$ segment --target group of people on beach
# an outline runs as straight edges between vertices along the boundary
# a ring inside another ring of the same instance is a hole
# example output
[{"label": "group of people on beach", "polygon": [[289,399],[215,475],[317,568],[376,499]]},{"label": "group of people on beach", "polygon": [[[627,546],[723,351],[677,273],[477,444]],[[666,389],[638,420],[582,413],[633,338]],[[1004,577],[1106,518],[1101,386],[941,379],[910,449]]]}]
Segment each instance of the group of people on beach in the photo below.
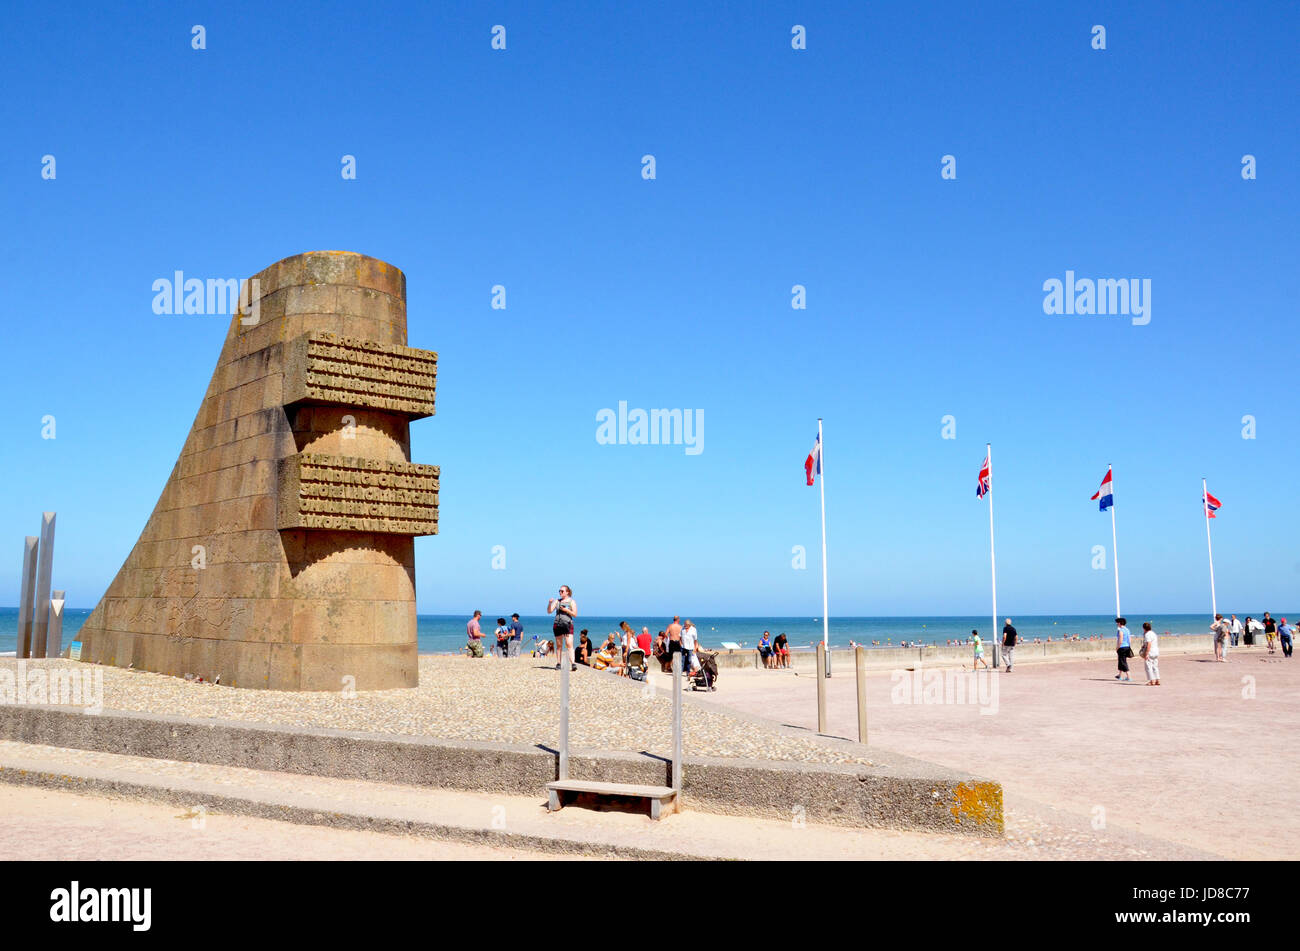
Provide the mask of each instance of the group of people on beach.
[{"label": "group of people on beach", "polygon": [[556,670],[567,661],[575,671],[578,663],[638,679],[644,679],[648,666],[648,659],[653,657],[665,672],[671,670],[673,655],[681,653],[681,668],[690,678],[703,668],[698,630],[689,618],[683,623],[680,615],[675,615],[669,625],[652,640],[647,626],[638,635],[626,620],[619,622],[619,633],[611,632],[600,649],[596,648],[586,629],[582,629],[576,642],[573,633],[577,610],[571,587],[560,586],[557,597],[548,600],[547,613],[553,616],[553,636],[549,652],[557,657]]},{"label": "group of people on beach", "polygon": [[[513,613],[509,622],[504,618],[498,618],[491,648],[492,655],[502,657],[516,657],[520,654],[524,630],[518,613]],[[472,657],[481,658],[485,656],[485,643],[488,638],[481,625],[482,611],[476,609],[467,625],[467,639],[466,652]]]}]

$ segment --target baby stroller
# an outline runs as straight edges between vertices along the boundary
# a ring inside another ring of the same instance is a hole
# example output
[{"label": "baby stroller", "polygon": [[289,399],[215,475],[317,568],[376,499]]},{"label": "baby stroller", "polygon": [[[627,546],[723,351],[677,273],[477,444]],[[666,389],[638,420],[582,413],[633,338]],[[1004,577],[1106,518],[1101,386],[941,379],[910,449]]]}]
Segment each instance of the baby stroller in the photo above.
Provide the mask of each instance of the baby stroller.
[{"label": "baby stroller", "polygon": [[697,656],[700,662],[700,668],[694,672],[692,679],[692,690],[702,690],[715,691],[718,674],[718,666],[716,660],[718,652],[699,650]]},{"label": "baby stroller", "polygon": [[638,648],[629,650],[627,660],[628,675],[632,680],[641,681],[645,681],[647,676],[648,665],[647,665],[644,651]]}]

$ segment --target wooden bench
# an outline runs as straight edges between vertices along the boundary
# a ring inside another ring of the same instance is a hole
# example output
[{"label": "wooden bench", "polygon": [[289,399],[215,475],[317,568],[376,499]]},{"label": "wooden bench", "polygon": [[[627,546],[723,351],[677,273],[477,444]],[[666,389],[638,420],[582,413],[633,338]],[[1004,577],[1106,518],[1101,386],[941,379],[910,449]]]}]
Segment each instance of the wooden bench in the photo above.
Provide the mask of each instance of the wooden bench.
[{"label": "wooden bench", "polygon": [[650,818],[657,820],[661,815],[661,809],[664,803],[677,804],[677,791],[670,787],[593,781],[571,780],[561,780],[547,784],[548,798],[548,811],[557,811],[563,806],[561,793],[586,794],[612,797],[648,799],[650,803]]}]

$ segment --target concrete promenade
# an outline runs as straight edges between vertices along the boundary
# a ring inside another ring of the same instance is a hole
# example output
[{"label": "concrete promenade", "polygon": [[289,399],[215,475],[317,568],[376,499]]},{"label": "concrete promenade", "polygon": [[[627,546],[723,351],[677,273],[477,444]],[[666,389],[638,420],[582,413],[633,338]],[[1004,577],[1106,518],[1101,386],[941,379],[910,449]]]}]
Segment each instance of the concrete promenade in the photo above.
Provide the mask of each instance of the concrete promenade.
[{"label": "concrete promenade", "polygon": [[[903,677],[883,671],[869,673],[869,748],[907,754],[957,769],[975,769],[1002,782],[1009,830],[1028,813],[1048,810],[1087,838],[1103,828],[1128,830],[1191,848],[1231,858],[1300,858],[1300,791],[1295,782],[1296,745],[1300,742],[1300,663],[1260,647],[1231,649],[1228,664],[1214,662],[1211,653],[1176,654],[1162,651],[1160,687],[1145,687],[1139,658],[1132,661],[1134,683],[1116,682],[1114,654],[1097,660],[1020,665],[997,677],[996,712],[981,714],[979,704],[894,703]],[[773,719],[795,730],[816,730],[816,681],[809,671],[730,670],[706,703]],[[844,663],[828,682],[829,733],[856,739],[856,693],[852,666]]]}]

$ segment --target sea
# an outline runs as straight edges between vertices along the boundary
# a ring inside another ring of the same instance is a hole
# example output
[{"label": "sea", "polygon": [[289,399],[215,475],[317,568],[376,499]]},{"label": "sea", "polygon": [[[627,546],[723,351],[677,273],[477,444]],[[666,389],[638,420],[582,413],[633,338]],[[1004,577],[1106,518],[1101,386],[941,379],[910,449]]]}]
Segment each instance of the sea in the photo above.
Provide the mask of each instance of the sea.
[{"label": "sea", "polygon": [[[867,647],[930,644],[942,645],[967,638],[975,628],[987,639],[991,629],[991,617],[987,616],[832,617],[829,624],[829,642],[832,647],[850,647],[850,641]],[[714,648],[728,642],[752,648],[766,629],[774,636],[785,632],[793,649],[809,649],[822,638],[821,618],[773,617],[698,617],[693,618],[703,647]],[[1012,617],[1020,637],[1058,640],[1067,637],[1114,636],[1112,615],[1029,615]],[[417,646],[420,653],[455,653],[465,644],[468,615],[418,615]],[[1128,616],[1130,631],[1139,632],[1143,621],[1151,621],[1157,633],[1171,635],[1208,633],[1211,618],[1206,614],[1133,615]],[[647,626],[653,636],[666,627],[672,617],[628,615],[578,617],[577,629],[588,629],[593,639],[617,630],[620,621],[627,620],[636,632]],[[17,608],[0,608],[0,653],[16,651]],[[523,616],[525,652],[530,649],[534,639],[550,638],[550,619],[545,616]],[[69,644],[91,612],[87,609],[65,609],[63,644]],[[490,641],[496,617],[484,617],[481,624]],[[1300,612],[1271,611],[1273,617],[1300,618]],[[1237,612],[1239,618],[1262,616],[1262,611]]]}]

